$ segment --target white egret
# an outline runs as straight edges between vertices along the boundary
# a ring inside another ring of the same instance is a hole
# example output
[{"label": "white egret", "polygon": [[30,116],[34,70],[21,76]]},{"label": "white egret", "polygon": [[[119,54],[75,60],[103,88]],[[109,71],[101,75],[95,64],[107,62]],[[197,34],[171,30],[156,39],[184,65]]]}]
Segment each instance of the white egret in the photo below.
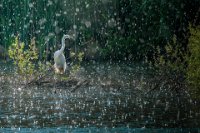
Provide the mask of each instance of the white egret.
[{"label": "white egret", "polygon": [[65,48],[65,40],[67,39],[71,39],[71,36],[67,35],[63,35],[62,39],[61,41],[62,45],[61,49],[56,51],[54,54],[54,64],[55,62],[54,66],[55,72],[58,73],[63,74],[66,70],[67,66],[65,57],[63,53]]}]

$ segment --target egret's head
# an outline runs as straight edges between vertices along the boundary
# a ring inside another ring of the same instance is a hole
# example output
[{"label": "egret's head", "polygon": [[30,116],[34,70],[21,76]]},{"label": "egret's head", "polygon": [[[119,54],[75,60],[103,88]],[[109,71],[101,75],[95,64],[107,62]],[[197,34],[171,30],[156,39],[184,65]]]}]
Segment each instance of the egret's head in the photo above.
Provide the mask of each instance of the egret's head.
[{"label": "egret's head", "polygon": [[64,34],[63,37],[64,40],[67,39],[75,40],[75,35],[74,34],[72,35],[68,34]]},{"label": "egret's head", "polygon": [[71,39],[71,36],[70,35],[66,35],[64,34],[62,38],[63,40],[67,39]]}]

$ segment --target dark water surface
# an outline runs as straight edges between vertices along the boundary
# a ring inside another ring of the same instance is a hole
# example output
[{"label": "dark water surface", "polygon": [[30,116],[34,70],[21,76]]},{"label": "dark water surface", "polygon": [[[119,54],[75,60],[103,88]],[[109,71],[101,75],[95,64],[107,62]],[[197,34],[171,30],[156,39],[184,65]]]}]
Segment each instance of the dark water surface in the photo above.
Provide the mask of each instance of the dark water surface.
[{"label": "dark water surface", "polygon": [[[0,132],[83,132],[89,132],[110,133],[115,132],[119,133],[136,132],[142,133],[149,132],[200,132],[200,105],[198,101],[193,100],[187,92],[183,90],[182,92],[176,93],[168,89],[164,86],[160,86],[160,90],[155,90],[148,92],[148,80],[151,80],[151,70],[141,65],[126,64],[122,63],[118,64],[103,63],[85,64],[76,76],[80,79],[86,79],[90,81],[90,85],[78,88],[74,93],[68,87],[60,89],[56,84],[54,88],[35,86],[28,88],[23,88],[9,85],[0,88]],[[6,66],[1,65],[1,71],[10,70]]]}]

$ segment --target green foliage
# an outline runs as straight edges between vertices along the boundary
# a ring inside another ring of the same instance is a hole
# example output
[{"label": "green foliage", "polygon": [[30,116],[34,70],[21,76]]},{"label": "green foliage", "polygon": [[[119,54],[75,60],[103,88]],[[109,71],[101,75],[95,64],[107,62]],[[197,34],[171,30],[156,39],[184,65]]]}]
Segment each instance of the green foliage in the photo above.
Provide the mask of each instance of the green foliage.
[{"label": "green foliage", "polygon": [[[166,0],[119,0],[65,0],[24,0],[22,1],[2,0],[0,10],[2,12],[0,15],[1,19],[0,28],[0,45],[5,45],[6,49],[11,44],[10,41],[13,36],[19,33],[22,41],[26,43],[34,36],[39,49],[40,59],[42,59],[48,56],[49,49],[53,49],[55,42],[60,42],[60,37],[64,34],[68,33],[69,30],[76,30],[78,34],[77,37],[77,42],[83,50],[88,45],[80,45],[94,38],[94,42],[98,42],[99,48],[101,51],[103,57],[119,59],[122,58],[143,59],[147,56],[152,56],[153,51],[155,50],[158,45],[162,50],[170,39],[171,40],[174,34],[177,36],[177,42],[180,43],[186,41],[187,29],[189,21],[194,21],[199,5],[200,5],[198,0],[186,0],[182,1]],[[48,51],[46,55],[44,51]]]},{"label": "green foliage", "polygon": [[25,44],[22,42],[20,42],[18,37],[15,37],[15,39],[12,44],[9,48],[8,52],[10,57],[13,60],[14,64],[18,67],[17,72],[22,75],[39,75],[47,70],[51,68],[51,64],[48,62],[45,63],[40,61],[38,63],[38,58],[39,56],[37,47],[36,49],[35,38],[31,39],[31,41],[27,48],[25,48]]},{"label": "green foliage", "polygon": [[180,44],[177,41],[177,39],[175,35],[174,35],[172,40],[171,43],[167,43],[167,46],[166,44],[163,50],[158,46],[158,48],[157,46],[153,59],[154,57],[153,63],[154,61],[154,66],[155,66],[160,69],[163,69],[176,72],[184,72],[186,67],[186,60],[188,55],[187,51],[183,51]]},{"label": "green foliage", "polygon": [[52,64],[49,62],[44,62],[38,61],[38,63],[36,63],[37,65],[36,69],[37,68],[38,69],[36,73],[38,73],[40,75],[44,73],[52,67]]},{"label": "green foliage", "polygon": [[176,74],[180,74],[180,73],[184,76],[185,82],[187,82],[189,86],[192,96],[200,98],[200,44],[200,27],[192,27],[190,23],[189,30],[190,28],[190,34],[188,46],[188,51],[184,51],[177,41],[176,36],[173,37],[172,41],[165,46],[164,50],[164,54],[159,46],[156,51],[157,51],[154,55],[154,60],[153,64],[157,67],[160,72],[164,72],[168,71],[172,72],[176,72]]},{"label": "green foliage", "polygon": [[188,57],[188,61],[187,76],[188,83],[190,84],[194,95],[200,97],[200,26],[196,27],[192,27],[190,24],[190,31],[191,35],[189,39],[189,49],[190,53]]},{"label": "green foliage", "polygon": [[137,47],[136,47],[134,38],[130,37],[122,37],[118,35],[114,34],[115,35],[110,36],[107,41],[106,45],[101,50],[102,55],[104,58],[117,59],[123,60],[132,59],[136,57],[138,57],[137,54]]},{"label": "green foliage", "polygon": [[10,58],[13,59],[15,66],[16,64],[18,68],[18,72],[21,74],[33,74],[35,69],[35,63],[34,63],[38,58],[37,48],[36,48],[35,44],[35,40],[33,39],[31,40],[31,44],[30,44],[28,49],[25,50],[25,44],[20,42],[18,37],[16,37],[15,40],[9,48],[9,50],[8,50]]},{"label": "green foliage", "polygon": [[[14,64],[16,65],[18,69],[17,70],[18,74],[22,75],[27,80],[29,80],[33,78],[34,77],[36,77],[47,74],[45,73],[50,71],[47,70],[51,70],[52,66],[51,63],[47,62],[46,63],[44,62],[38,61],[38,57],[39,57],[37,48],[36,47],[34,38],[32,39],[30,45],[29,43],[28,48],[25,48],[25,44],[22,42],[20,42],[18,37],[16,37],[12,44],[9,48],[9,55],[11,59],[13,59]],[[73,60],[71,69],[70,70],[70,75],[73,76],[80,68],[81,63],[83,59],[84,54],[81,52],[73,53],[75,52],[70,52],[70,58]],[[68,75],[56,75],[63,80],[68,80],[70,76]]]},{"label": "green foliage", "polygon": [[84,54],[83,52],[76,53],[72,52],[70,52],[70,57],[73,61],[72,64],[73,64],[70,71],[70,74],[73,75],[77,72],[78,72],[78,71],[80,68],[82,60],[83,60]]}]

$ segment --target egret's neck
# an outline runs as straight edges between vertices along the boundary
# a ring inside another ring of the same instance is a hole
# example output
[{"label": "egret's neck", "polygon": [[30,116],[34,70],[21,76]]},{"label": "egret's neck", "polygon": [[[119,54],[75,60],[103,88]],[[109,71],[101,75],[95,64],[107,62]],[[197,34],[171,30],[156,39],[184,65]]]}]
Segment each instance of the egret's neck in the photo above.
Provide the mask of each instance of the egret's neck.
[{"label": "egret's neck", "polygon": [[65,48],[65,38],[62,38],[62,42],[60,43],[62,43],[62,47],[61,47],[60,51],[63,52]]}]

